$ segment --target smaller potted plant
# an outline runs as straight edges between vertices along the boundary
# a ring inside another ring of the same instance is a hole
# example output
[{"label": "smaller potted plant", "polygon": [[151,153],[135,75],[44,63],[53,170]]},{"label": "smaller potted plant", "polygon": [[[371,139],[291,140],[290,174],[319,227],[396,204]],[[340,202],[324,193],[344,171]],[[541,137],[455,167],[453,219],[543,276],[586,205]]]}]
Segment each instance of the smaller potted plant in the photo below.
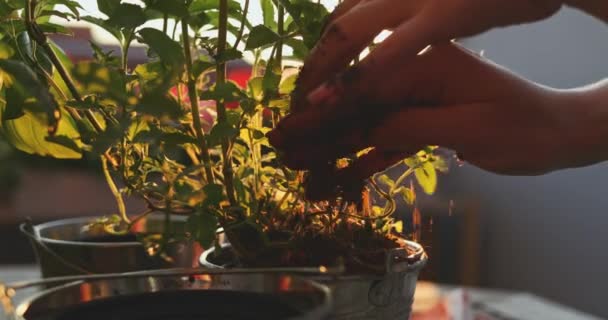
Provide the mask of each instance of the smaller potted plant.
[{"label": "smaller potted plant", "polygon": [[[77,16],[78,4],[69,0],[37,1],[27,0],[19,17],[17,6],[3,16],[21,26],[20,33],[7,33],[1,40],[0,70],[10,83],[0,88],[0,109],[3,133],[16,147],[27,152],[56,157],[79,157],[86,153],[100,158],[103,171],[118,203],[119,214],[91,223],[88,228],[116,235],[131,234],[137,221],[155,213],[162,215],[164,232],[140,239],[152,255],[168,258],[167,244],[175,240],[193,240],[210,249],[202,256],[202,264],[208,267],[279,268],[315,267],[320,271],[316,279],[329,283],[334,289],[334,318],[355,319],[393,319],[407,317],[418,273],[427,260],[420,245],[405,240],[402,222],[394,217],[399,197],[411,206],[415,204],[414,178],[428,194],[435,189],[438,169],[444,169],[444,163],[430,147],[396,164],[398,178],[393,180],[383,173],[372,177],[368,184],[358,180],[341,191],[311,202],[309,195],[325,187],[322,181],[314,182],[309,173],[288,169],[265,136],[290,110],[291,96],[299,70],[287,67],[287,60],[302,60],[318,39],[327,11],[323,5],[309,0],[261,0],[264,23],[253,27],[248,18],[249,0],[242,7],[238,2],[227,0],[142,1],[142,5],[98,0],[99,9],[109,18],[79,17],[104,28],[121,43],[120,59],[95,47],[95,60],[73,64],[45,37],[45,32],[62,30],[44,19],[46,15]],[[245,55],[252,57],[252,76],[244,83],[239,84],[227,79],[227,64]],[[127,54],[131,43],[136,40],[148,46],[151,60],[128,71]],[[129,215],[122,202],[123,193],[139,196],[147,203],[149,210],[137,216]],[[16,39],[29,36],[32,55],[23,55],[14,44]],[[344,276],[336,279],[322,276],[331,267],[345,268]],[[348,164],[368,149],[330,165],[329,171]],[[186,223],[181,233],[173,228],[175,216],[185,217]],[[72,11],[61,12],[52,9],[55,4],[62,4]],[[150,20],[160,21],[159,29],[144,26]],[[120,179],[125,188],[117,188],[116,178]]]}]

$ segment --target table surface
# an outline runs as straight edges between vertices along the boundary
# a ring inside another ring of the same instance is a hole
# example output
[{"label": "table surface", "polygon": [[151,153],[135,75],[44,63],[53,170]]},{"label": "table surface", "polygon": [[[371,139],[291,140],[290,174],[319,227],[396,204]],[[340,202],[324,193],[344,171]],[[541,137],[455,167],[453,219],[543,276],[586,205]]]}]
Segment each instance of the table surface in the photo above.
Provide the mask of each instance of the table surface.
[{"label": "table surface", "polygon": [[[452,320],[475,320],[479,319],[514,320],[601,320],[601,319],[559,304],[529,293],[475,288],[468,288],[422,283],[418,287],[416,299],[424,299],[423,295],[430,289],[436,288],[451,307],[450,315]],[[13,265],[11,266],[0,266],[0,283],[8,283],[17,281],[39,279],[40,275],[36,266],[30,265]],[[479,312],[486,314],[489,318],[479,318]]]}]

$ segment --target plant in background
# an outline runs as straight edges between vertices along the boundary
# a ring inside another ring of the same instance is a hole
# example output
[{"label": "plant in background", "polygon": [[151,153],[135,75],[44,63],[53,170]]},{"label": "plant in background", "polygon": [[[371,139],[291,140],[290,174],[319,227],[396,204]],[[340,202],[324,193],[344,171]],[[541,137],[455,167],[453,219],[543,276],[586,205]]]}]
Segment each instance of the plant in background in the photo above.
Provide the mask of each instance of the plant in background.
[{"label": "plant in background", "polygon": [[[396,165],[402,174],[394,181],[382,173],[371,178],[369,184],[352,187],[362,200],[350,201],[340,193],[324,201],[311,202],[306,200],[305,184],[307,173],[290,170],[284,166],[265,136],[279,120],[289,113],[290,94],[294,89],[298,68],[288,67],[286,61],[302,60],[318,39],[327,11],[323,5],[310,0],[260,0],[265,23],[253,26],[248,18],[249,0],[242,4],[233,0],[143,0],[138,4],[124,3],[119,0],[98,0],[99,10],[107,17],[80,16],[80,5],[74,0],[12,0],[0,2],[0,128],[4,137],[17,148],[28,153],[59,158],[78,158],[87,153],[100,158],[104,174],[118,204],[118,214],[98,221],[110,233],[125,233],[139,219],[151,213],[165,213],[169,225],[171,215],[188,215],[187,234],[144,238],[154,254],[162,254],[164,246],[171,237],[189,237],[208,247],[216,238],[216,228],[223,228],[239,259],[246,266],[332,265],[341,261],[353,270],[384,271],[373,263],[389,249],[399,247],[395,235],[402,232],[402,224],[393,217],[397,198],[402,197],[408,205],[414,205],[416,196],[410,177],[415,177],[426,193],[432,193],[436,186],[436,169],[445,169],[445,163],[428,148]],[[106,52],[91,43],[94,54],[90,61],[74,63],[46,35],[50,33],[70,33],[65,27],[52,23],[50,17],[83,20],[106,29],[120,43],[120,53]],[[245,52],[253,57],[251,77],[243,87],[226,78],[226,65],[232,61],[242,58]],[[149,62],[129,69],[128,50],[136,41],[148,46]],[[135,194],[146,201],[148,210],[134,215],[128,212],[122,199],[124,194]],[[210,108],[218,115],[211,120],[200,116]],[[358,155],[336,162],[342,167]]]}]

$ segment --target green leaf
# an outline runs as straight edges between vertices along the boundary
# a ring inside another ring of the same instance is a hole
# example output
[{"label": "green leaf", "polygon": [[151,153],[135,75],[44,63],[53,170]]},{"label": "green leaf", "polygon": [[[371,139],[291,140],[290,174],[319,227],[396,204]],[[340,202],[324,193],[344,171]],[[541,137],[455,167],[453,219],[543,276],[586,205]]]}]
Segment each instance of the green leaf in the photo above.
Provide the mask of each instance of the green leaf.
[{"label": "green leaf", "polygon": [[239,130],[233,126],[228,123],[224,122],[220,122],[213,126],[211,131],[207,137],[209,147],[213,147],[221,144],[222,141],[226,139],[231,139],[236,136],[239,132]]},{"label": "green leaf", "polygon": [[10,7],[14,9],[24,9],[25,7],[25,1],[27,0],[5,0],[6,4]]},{"label": "green leaf", "polygon": [[396,187],[395,186],[395,182],[386,175],[382,174],[378,179],[380,182],[390,188]]},{"label": "green leaf", "polygon": [[231,81],[226,82],[215,85],[212,90],[205,91],[200,95],[201,100],[215,100],[223,102],[230,102],[237,101],[241,98],[245,96],[240,89],[235,83]]},{"label": "green leaf", "polygon": [[[49,136],[48,127],[44,122],[40,120],[30,112],[26,111],[23,116],[18,119],[3,121],[0,127],[0,131],[8,142],[21,151],[31,154],[36,154],[42,156],[48,156],[60,159],[78,159],[82,157],[82,153],[75,150],[46,140]],[[76,125],[64,110],[57,126],[56,136],[63,136],[71,140],[80,147],[80,135],[76,129]],[[2,118],[5,105],[0,101],[0,118]]]},{"label": "green leaf", "polygon": [[262,101],[264,97],[263,78],[264,77],[253,77],[255,78],[250,78],[248,82],[249,96],[255,100],[255,101],[260,102]]},{"label": "green leaf", "polygon": [[447,173],[449,170],[449,165],[447,161],[442,157],[441,156],[433,155],[430,161],[432,163],[436,170],[442,173]]},{"label": "green leaf", "polygon": [[260,4],[262,9],[263,15],[263,22],[265,26],[266,26],[272,30],[277,30],[277,22],[275,19],[275,8],[273,3],[272,0],[260,0]]},{"label": "green leaf", "polygon": [[249,50],[256,49],[274,43],[280,39],[279,35],[266,26],[262,25],[258,25],[253,28],[250,33],[247,40],[246,45],[246,49]]},{"label": "green leaf", "polygon": [[[114,37],[118,42],[123,43],[124,41],[124,37],[122,33],[119,28],[115,26],[110,24],[105,20],[98,18],[90,16],[85,16],[80,19],[94,24],[102,28],[114,36]],[[100,0],[98,1],[102,1],[104,0]]]},{"label": "green leaf", "polygon": [[282,94],[289,94],[294,90],[296,86],[296,81],[298,76],[299,75],[296,74],[289,76],[282,80],[279,86],[279,93]]},{"label": "green leaf", "polygon": [[100,11],[108,16],[110,16],[120,7],[121,1],[122,0],[97,0],[97,4],[98,8]]},{"label": "green leaf", "polygon": [[421,166],[414,170],[415,176],[419,184],[422,188],[425,193],[430,195],[434,193],[437,187],[437,175],[436,170],[432,163],[426,161]]},{"label": "green leaf", "polygon": [[107,51],[109,52],[104,52],[102,48],[90,40],[90,45],[93,52],[93,56],[98,63],[116,68],[120,68],[120,62],[119,58],[115,55],[113,50]]},{"label": "green leaf", "polygon": [[275,73],[271,66],[273,64],[269,64],[269,65],[264,75],[262,84],[265,91],[276,92],[279,86],[281,79],[281,75],[277,73]]},{"label": "green leaf", "polygon": [[216,63],[218,63],[227,62],[231,60],[241,59],[243,55],[240,51],[235,48],[230,48],[226,50],[220,55],[215,56]]},{"label": "green leaf", "polygon": [[0,70],[11,76],[14,80],[12,86],[19,98],[13,100],[13,103],[19,103],[22,108],[37,113],[45,113],[49,122],[48,125],[53,127],[56,126],[56,120],[57,116],[56,111],[58,107],[55,101],[45,85],[40,82],[32,69],[22,62],[13,60],[0,60]]},{"label": "green leaf", "polygon": [[144,95],[137,105],[135,109],[136,111],[156,117],[164,117],[166,116],[172,119],[176,119],[182,115],[182,110],[180,106],[175,99],[167,95],[162,92],[151,92]]},{"label": "green leaf", "polygon": [[100,94],[117,101],[121,103],[126,103],[128,96],[126,90],[125,78],[117,69],[108,67],[99,63],[91,61],[80,62],[72,68],[72,74],[74,79],[78,83],[81,94]]},{"label": "green leaf", "polygon": [[[188,9],[191,15],[196,15],[204,12],[208,10],[219,10],[219,0],[194,0],[190,5]],[[241,7],[239,2],[232,0],[228,1],[228,8],[230,12],[236,12],[240,11]]]},{"label": "green leaf", "polygon": [[411,188],[401,188],[401,195],[405,202],[406,203],[409,205],[413,205],[415,203],[416,197],[415,191]]},{"label": "green leaf", "polygon": [[285,40],[285,44],[290,47],[292,48],[294,57],[300,60],[304,60],[308,55],[310,51],[310,50],[301,39],[290,38]]},{"label": "green leaf", "polygon": [[7,59],[13,56],[15,52],[13,48],[7,44],[1,41],[0,42],[0,59]]},{"label": "green leaf", "polygon": [[217,63],[206,61],[204,61],[199,59],[193,62],[192,74],[195,79],[197,78],[204,72],[215,67]]},{"label": "green leaf", "polygon": [[143,2],[145,2],[146,6],[146,10],[155,10],[161,13],[165,13],[171,16],[174,16],[180,18],[184,17],[188,15],[188,7],[184,1],[178,1],[156,0],[147,0]]},{"label": "green leaf", "polygon": [[75,19],[77,19],[77,16],[72,13],[67,12],[63,12],[55,10],[43,10],[37,18],[37,21],[40,21],[41,18],[47,18],[55,16],[58,17],[62,18],[66,20]]},{"label": "green leaf", "polygon": [[77,153],[82,153],[82,150],[80,146],[77,142],[79,140],[75,140],[65,135],[58,135],[54,136],[49,136],[45,137],[46,141],[54,143],[69,149]]},{"label": "green leaf", "polygon": [[328,15],[328,11],[322,4],[309,1],[277,0],[285,9],[289,14],[293,20],[293,22],[297,27],[303,38],[304,44],[311,50],[317,42],[321,34],[321,31]]},{"label": "green leaf", "polygon": [[146,22],[147,18],[144,12],[143,8],[137,5],[128,3],[121,3],[114,11],[109,17],[111,17],[107,21],[108,24],[112,25],[129,30],[133,30]]},{"label": "green leaf", "polygon": [[216,231],[218,227],[218,220],[216,216],[205,209],[204,211],[194,214],[190,215],[187,220],[186,227],[187,232],[189,232],[194,240],[198,242],[204,248],[209,248],[212,244],[216,237]]},{"label": "green leaf", "polygon": [[184,52],[183,54],[182,48],[179,43],[173,40],[167,35],[161,31],[151,28],[145,28],[139,31],[144,43],[148,45],[159,57],[164,64],[181,70],[185,61]]},{"label": "green leaf", "polygon": [[77,9],[83,9],[82,7],[77,1],[73,0],[45,0],[39,4],[50,6],[63,5],[69,9],[74,17],[78,18],[79,16],[79,10]]},{"label": "green leaf", "polygon": [[158,144],[163,143],[171,145],[181,145],[190,143],[194,144],[197,143],[197,139],[185,133],[172,128],[165,128],[161,129],[155,126],[151,126],[147,130],[138,132],[133,138],[133,142],[137,143]]},{"label": "green leaf", "polygon": [[125,134],[125,129],[118,125],[111,125],[106,128],[105,131],[97,135],[93,144],[92,152],[95,154],[102,154],[106,152],[109,148],[117,143],[122,139]]},{"label": "green leaf", "polygon": [[39,24],[40,29],[45,33],[48,34],[60,34],[65,35],[72,36],[73,34],[72,30],[65,26],[48,22],[43,24]]},{"label": "green leaf", "polygon": [[223,192],[223,186],[218,184],[211,183],[204,186],[203,189],[206,197],[204,201],[205,206],[215,207],[219,207],[220,203],[225,199]]}]

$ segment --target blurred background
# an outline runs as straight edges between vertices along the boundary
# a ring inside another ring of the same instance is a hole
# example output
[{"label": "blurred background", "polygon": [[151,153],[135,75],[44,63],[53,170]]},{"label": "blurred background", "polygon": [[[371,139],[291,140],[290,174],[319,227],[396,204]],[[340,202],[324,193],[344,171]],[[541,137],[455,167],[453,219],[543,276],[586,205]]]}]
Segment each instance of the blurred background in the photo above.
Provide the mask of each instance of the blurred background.
[{"label": "blurred background", "polygon": [[[422,276],[426,280],[465,285],[512,289],[530,292],[608,319],[608,306],[605,302],[608,291],[608,233],[608,169],[605,164],[574,170],[567,170],[539,177],[507,177],[490,174],[463,163],[452,167],[450,174],[440,176],[438,192],[434,196],[421,199],[419,206],[422,213],[421,241],[431,255],[431,263]],[[116,206],[99,170],[99,165],[95,160],[59,161],[28,156],[12,149],[0,138],[0,240],[3,245],[0,264],[34,263],[34,257],[26,238],[18,233],[17,225],[29,217],[36,222],[76,216],[113,214]],[[608,26],[577,11],[564,8],[559,14],[542,23],[493,31],[474,38],[461,40],[462,44],[536,82],[559,88],[569,88],[592,83],[608,76]],[[71,25],[74,29],[74,37],[54,37],[55,41],[75,60],[88,59],[91,55],[89,40],[109,48],[113,46],[102,32],[76,23]],[[243,62],[231,66],[230,75],[234,80],[244,79],[249,71],[247,64]],[[134,64],[146,60],[145,48],[132,49],[130,59]],[[89,13],[96,13],[95,1],[80,1]],[[132,198],[127,205],[134,211],[139,211],[142,204]],[[251,16],[259,15],[259,9],[254,7]]]}]

